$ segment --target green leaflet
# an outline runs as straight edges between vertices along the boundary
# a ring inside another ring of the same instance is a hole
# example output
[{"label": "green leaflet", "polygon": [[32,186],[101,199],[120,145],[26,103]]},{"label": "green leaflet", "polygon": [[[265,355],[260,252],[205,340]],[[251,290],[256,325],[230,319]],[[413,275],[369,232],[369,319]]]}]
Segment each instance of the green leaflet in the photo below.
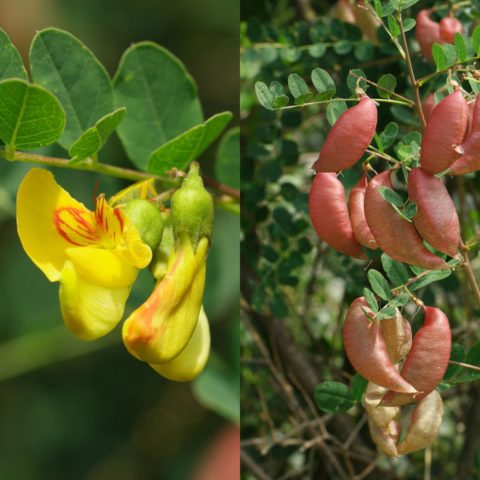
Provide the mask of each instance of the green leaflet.
[{"label": "green leaflet", "polygon": [[31,85],[23,80],[12,79],[0,81],[0,138],[7,146],[7,151],[13,151],[17,149],[24,149],[29,150],[52,144],[59,138],[63,131],[65,124],[65,114],[59,102],[49,91],[37,85]]},{"label": "green leaflet", "polygon": [[193,80],[181,62],[167,50],[152,42],[142,42],[132,46],[124,53],[114,80],[114,98],[116,107],[125,106],[128,113],[117,131],[129,157],[136,166],[142,170],[146,170],[152,153],[164,144],[204,121],[200,103],[197,97],[196,87]]},{"label": "green leaflet", "polygon": [[68,150],[78,138],[101,118],[113,111],[113,99],[111,82],[108,74],[105,69],[90,50],[80,41],[69,33],[55,28],[48,28],[37,33],[33,40],[30,51],[30,61],[33,79],[37,83],[45,87],[57,96],[64,108],[67,119],[65,130],[58,143]]},{"label": "green leaflet", "polygon": [[75,142],[69,150],[69,154],[72,162],[83,160],[89,157],[93,157],[104,145],[110,136],[115,130],[124,117],[126,112],[126,108],[120,108],[103,117],[92,127],[85,131]]},{"label": "green leaflet", "polygon": [[0,28],[0,80],[14,77],[28,80],[28,76],[21,57],[15,46],[11,43],[10,39],[4,30]]}]

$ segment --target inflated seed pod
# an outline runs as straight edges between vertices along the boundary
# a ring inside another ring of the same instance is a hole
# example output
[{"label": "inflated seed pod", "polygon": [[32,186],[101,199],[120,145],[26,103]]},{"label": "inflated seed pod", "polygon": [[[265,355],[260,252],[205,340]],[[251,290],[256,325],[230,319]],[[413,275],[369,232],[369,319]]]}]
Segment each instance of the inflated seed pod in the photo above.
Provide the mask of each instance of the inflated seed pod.
[{"label": "inflated seed pod", "polygon": [[364,407],[371,421],[376,425],[381,427],[385,427],[400,414],[400,407],[387,407],[378,405],[387,391],[384,387],[377,385],[372,382],[368,382],[365,392],[364,399]]},{"label": "inflated seed pod", "polygon": [[398,456],[397,447],[397,443],[400,433],[400,422],[393,420],[386,426],[382,427],[377,425],[369,418],[368,423],[371,436],[372,439],[380,451],[389,456],[396,457]]},{"label": "inflated seed pod", "polygon": [[422,108],[425,120],[428,121],[429,118],[435,106],[435,103],[434,94],[430,93],[423,101],[422,104]]},{"label": "inflated seed pod", "polygon": [[375,102],[365,95],[363,95],[359,103],[353,107],[346,110],[338,119],[330,131],[320,152],[318,160],[313,164],[313,168],[318,172],[336,172],[350,168],[362,157],[373,138],[375,132],[377,121],[377,108]]},{"label": "inflated seed pod", "polygon": [[362,175],[356,186],[351,189],[348,206],[349,206],[350,218],[354,235],[358,242],[366,248],[375,249],[377,248],[377,243],[367,223],[365,216],[365,193],[367,186],[367,179],[365,175]]},{"label": "inflated seed pod", "polygon": [[335,173],[330,173],[318,172],[315,176],[310,190],[309,199],[309,212],[312,223],[319,237],[332,247],[346,255],[361,259],[365,259],[366,257],[360,245],[355,238],[353,232],[350,220],[346,201],[345,192],[343,185],[337,177]]},{"label": "inflated seed pod", "polygon": [[480,169],[480,101],[478,96],[474,103],[469,103],[470,118],[468,134],[462,144],[455,148],[456,152],[461,155],[453,164],[450,168],[449,173],[452,175],[459,175],[473,172]]},{"label": "inflated seed pod", "polygon": [[431,445],[438,436],[443,414],[443,403],[440,394],[434,389],[430,394],[421,400],[415,408],[412,414],[411,420],[404,440],[398,445],[397,450],[398,454],[402,455],[425,448]]},{"label": "inflated seed pod", "polygon": [[416,389],[403,379],[392,362],[388,354],[386,345],[381,333],[379,325],[373,320],[374,314],[363,297],[358,297],[351,305],[347,313],[343,328],[343,338],[346,354],[353,367],[366,379],[376,384],[397,392],[417,393]]},{"label": "inflated seed pod", "polygon": [[415,168],[410,172],[408,180],[408,191],[410,200],[417,204],[417,213],[413,218],[413,222],[417,230],[423,239],[436,249],[453,257],[457,256],[460,239],[460,228],[458,216],[453,201],[448,192],[442,180],[431,175],[419,168]]},{"label": "inflated seed pod", "polygon": [[389,356],[393,363],[397,363],[409,353],[412,342],[412,335],[410,323],[403,317],[398,309],[397,309],[395,317],[385,319],[381,321],[381,332],[385,342]]},{"label": "inflated seed pod", "polygon": [[457,19],[453,17],[446,17],[439,21],[439,28],[440,36],[443,42],[450,43],[454,43],[455,33],[462,33],[463,29],[462,23]]},{"label": "inflated seed pod", "polygon": [[420,46],[421,51],[425,58],[433,62],[432,47],[435,42],[442,43],[442,40],[440,34],[440,28],[439,24],[430,18],[430,10],[423,9],[417,14],[416,21],[416,27],[415,32],[416,38]]},{"label": "inflated seed pod", "polygon": [[430,252],[424,245],[413,224],[402,218],[380,194],[379,187],[385,187],[392,188],[391,178],[392,170],[388,170],[377,175],[370,181],[366,191],[365,200],[365,211],[367,222],[380,248],[391,257],[398,261],[428,269],[438,269],[449,268],[444,260]]},{"label": "inflated seed pod", "polygon": [[414,386],[419,393],[413,395],[400,393],[392,391],[387,393],[382,399],[381,406],[399,406],[417,401],[427,396],[440,383],[447,368],[450,357],[451,343],[451,333],[448,318],[440,309],[426,306],[423,326],[418,331],[414,337],[411,349],[405,360],[401,373],[402,377],[410,384]]},{"label": "inflated seed pod", "polygon": [[460,89],[442,99],[435,107],[430,116],[424,131],[421,146],[421,152],[420,163],[423,170],[432,175],[442,172],[448,168],[454,163],[458,156],[453,147],[462,143],[468,124],[468,105]]}]

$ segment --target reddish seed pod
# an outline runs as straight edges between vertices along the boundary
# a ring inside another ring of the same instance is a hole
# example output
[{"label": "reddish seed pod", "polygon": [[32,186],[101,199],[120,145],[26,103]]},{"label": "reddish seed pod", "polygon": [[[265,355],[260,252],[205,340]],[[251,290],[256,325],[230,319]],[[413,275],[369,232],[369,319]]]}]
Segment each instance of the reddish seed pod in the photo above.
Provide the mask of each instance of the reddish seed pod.
[{"label": "reddish seed pod", "polygon": [[468,123],[468,105],[460,90],[456,90],[455,92],[442,99],[435,107],[424,130],[421,146],[421,156],[420,160],[422,169],[432,175],[442,172],[448,168],[454,163],[458,156],[452,145],[459,145],[464,138]]},{"label": "reddish seed pod", "polygon": [[416,389],[403,379],[393,364],[388,354],[386,345],[381,333],[379,325],[373,321],[374,314],[363,297],[358,297],[351,305],[347,313],[343,328],[343,338],[346,354],[351,364],[363,377],[376,384],[397,392],[417,393]]},{"label": "reddish seed pod", "polygon": [[357,105],[345,111],[338,119],[330,131],[320,152],[318,160],[311,166],[318,172],[336,172],[350,168],[360,159],[365,152],[373,137],[375,132],[377,121],[377,108],[375,102],[364,94]]},{"label": "reddish seed pod", "polygon": [[413,411],[410,423],[404,440],[398,445],[397,450],[398,454],[402,455],[425,448],[431,445],[438,435],[443,415],[443,403],[440,395],[435,389],[430,394],[420,401]]},{"label": "reddish seed pod", "polygon": [[365,193],[367,186],[367,179],[365,175],[362,175],[356,186],[350,191],[349,204],[350,218],[354,235],[358,242],[366,248],[375,249],[377,248],[377,243],[367,223],[365,216],[365,209],[364,205],[365,201]]},{"label": "reddish seed pod", "polygon": [[455,33],[462,33],[463,29],[462,23],[457,19],[453,17],[444,17],[439,23],[439,28],[440,36],[443,41],[442,43],[446,42],[447,43],[454,43]]},{"label": "reddish seed pod", "polygon": [[367,222],[380,248],[391,257],[398,261],[428,269],[438,269],[449,268],[444,260],[430,252],[424,245],[413,224],[402,218],[380,194],[379,187],[385,187],[392,188],[391,178],[392,170],[388,170],[377,175],[371,180],[366,191],[365,200],[365,211]]},{"label": "reddish seed pod", "polygon": [[426,173],[421,168],[415,168],[410,172],[408,182],[408,190],[410,201],[417,203],[417,213],[413,218],[413,222],[421,237],[436,249],[453,257],[457,256],[460,239],[460,228],[458,216],[453,202],[442,180]]},{"label": "reddish seed pod", "polygon": [[435,103],[434,94],[429,94],[424,100],[422,103],[422,108],[425,120],[428,121],[429,118],[435,106]]},{"label": "reddish seed pod", "polygon": [[416,38],[419,43],[421,51],[425,58],[433,62],[432,47],[435,42],[439,43],[443,43],[440,34],[440,27],[438,23],[430,19],[430,10],[426,10],[424,9],[419,12],[416,18],[416,28],[415,32]]},{"label": "reddish seed pod", "polygon": [[386,344],[387,349],[389,356],[393,363],[397,363],[409,353],[412,342],[412,335],[410,323],[402,316],[398,309],[395,317],[382,320],[381,323],[381,332]]},{"label": "reddish seed pod", "polygon": [[315,175],[310,191],[309,200],[309,212],[312,223],[319,237],[332,247],[346,255],[364,260],[366,257],[360,245],[355,238],[350,221],[343,184],[340,182],[335,173],[326,173],[320,172]]},{"label": "reddish seed pod", "polygon": [[462,155],[459,159],[454,162],[449,171],[450,174],[455,175],[459,175],[473,172],[480,169],[480,102],[479,97],[477,97],[474,104],[469,104],[469,110],[471,112],[468,135],[462,144],[455,149],[457,153]]},{"label": "reddish seed pod", "polygon": [[399,406],[417,401],[427,396],[440,382],[447,368],[450,357],[451,343],[451,333],[448,318],[440,309],[433,307],[425,307],[424,324],[415,335],[411,349],[404,363],[401,373],[402,377],[410,384],[414,386],[420,393],[413,395],[394,392],[389,392],[382,398],[381,406]]}]

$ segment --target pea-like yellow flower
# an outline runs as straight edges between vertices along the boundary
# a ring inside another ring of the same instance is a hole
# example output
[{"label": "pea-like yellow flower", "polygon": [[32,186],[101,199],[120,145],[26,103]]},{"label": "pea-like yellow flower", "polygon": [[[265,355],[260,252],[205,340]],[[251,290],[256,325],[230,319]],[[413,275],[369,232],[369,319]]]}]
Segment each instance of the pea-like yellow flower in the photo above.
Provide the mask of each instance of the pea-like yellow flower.
[{"label": "pea-like yellow flower", "polygon": [[52,282],[59,281],[61,310],[65,322],[72,332],[86,341],[99,338],[113,329],[122,318],[126,301],[140,268],[144,268],[150,263],[152,256],[151,248],[142,241],[137,230],[121,210],[110,206],[102,194],[97,197],[94,212],[90,211],[58,185],[50,171],[34,168],[28,172],[20,185],[17,196],[17,229],[23,247],[30,258]]}]

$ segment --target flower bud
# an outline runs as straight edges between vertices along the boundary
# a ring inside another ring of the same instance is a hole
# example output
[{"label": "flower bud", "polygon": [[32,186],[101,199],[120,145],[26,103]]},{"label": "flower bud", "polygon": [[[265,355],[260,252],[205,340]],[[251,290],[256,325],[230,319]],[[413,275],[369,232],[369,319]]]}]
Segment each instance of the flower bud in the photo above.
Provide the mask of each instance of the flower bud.
[{"label": "flower bud", "polygon": [[161,241],[163,233],[163,220],[162,215],[157,206],[150,201],[138,198],[129,201],[123,208],[125,214],[133,225],[137,230],[143,242],[150,246],[153,252],[157,248]]},{"label": "flower bud", "polygon": [[207,237],[210,243],[213,227],[214,207],[212,198],[204,187],[202,179],[198,172],[199,168],[195,162],[191,167],[188,175],[184,180],[181,187],[175,192],[171,199],[172,221],[173,231],[176,244],[184,234],[191,238],[195,251],[200,238]]}]

